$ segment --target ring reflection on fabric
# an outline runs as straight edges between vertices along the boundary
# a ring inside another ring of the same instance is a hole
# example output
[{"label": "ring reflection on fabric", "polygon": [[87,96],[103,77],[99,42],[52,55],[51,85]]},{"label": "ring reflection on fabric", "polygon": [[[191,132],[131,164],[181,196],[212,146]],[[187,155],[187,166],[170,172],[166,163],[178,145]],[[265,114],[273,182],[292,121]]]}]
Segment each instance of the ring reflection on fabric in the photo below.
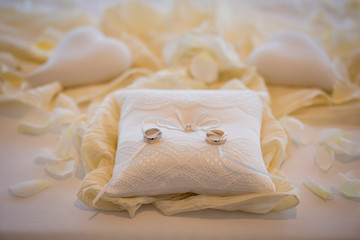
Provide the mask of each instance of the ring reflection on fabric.
[{"label": "ring reflection on fabric", "polygon": [[143,133],[145,142],[150,144],[160,142],[162,139],[162,133],[160,129],[156,128],[152,128],[148,129]]},{"label": "ring reflection on fabric", "polygon": [[225,143],[227,138],[227,133],[223,131],[218,129],[210,130],[211,133],[207,133],[206,136],[206,142],[213,145],[221,145]]}]

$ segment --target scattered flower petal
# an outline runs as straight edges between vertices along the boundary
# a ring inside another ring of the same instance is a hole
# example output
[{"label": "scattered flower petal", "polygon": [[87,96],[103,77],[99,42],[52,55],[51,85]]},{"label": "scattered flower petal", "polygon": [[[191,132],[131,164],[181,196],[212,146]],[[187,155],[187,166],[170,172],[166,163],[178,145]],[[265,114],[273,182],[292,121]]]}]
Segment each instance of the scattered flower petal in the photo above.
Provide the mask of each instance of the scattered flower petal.
[{"label": "scattered flower petal", "polygon": [[229,81],[224,84],[221,89],[224,90],[235,90],[233,89],[240,90],[246,90],[247,88],[245,84],[241,81],[238,79],[233,79]]},{"label": "scattered flower petal", "polygon": [[45,122],[41,123],[37,123],[37,119],[23,119],[18,128],[18,132],[24,134],[32,134],[37,135],[45,133],[50,131],[62,125],[74,122],[76,118],[76,114],[72,111],[67,109],[60,108],[56,108],[52,113],[53,114],[48,114],[48,118]]},{"label": "scattered flower petal", "polygon": [[75,164],[75,160],[68,160],[64,161],[54,162],[49,162],[47,163],[45,168],[48,173],[54,177],[66,177],[71,175],[74,169]]},{"label": "scattered flower petal", "polygon": [[80,112],[78,107],[75,101],[70,97],[65,94],[61,93],[60,93],[57,97],[54,103],[54,108],[62,108],[72,110],[75,114],[79,114]]},{"label": "scattered flower petal", "polygon": [[46,164],[45,168],[49,174],[55,177],[65,177],[71,174],[74,170],[76,163],[77,165],[77,159],[72,161],[73,157],[70,152],[70,148],[74,140],[76,140],[77,135],[78,123],[73,121],[68,127],[64,129],[58,140],[56,147],[53,149],[44,148],[35,158],[35,161],[41,162],[45,162]]},{"label": "scattered flower petal", "polygon": [[19,69],[19,63],[15,57],[11,54],[7,52],[0,52],[0,64],[3,65],[4,65],[11,69]]},{"label": "scattered flower petal", "polygon": [[173,40],[166,44],[163,50],[163,54],[165,62],[170,66],[176,66],[180,65],[184,66],[188,66],[192,59],[194,57],[200,52],[205,51],[209,52],[216,59],[218,63],[219,71],[234,68],[241,68],[244,66],[240,60],[233,45],[225,40],[211,28],[205,24],[197,28],[187,32],[187,33]]},{"label": "scattered flower petal", "polygon": [[[6,49],[6,51],[11,53],[18,57],[29,60],[43,61],[45,60],[43,55],[34,53],[32,46],[38,40],[39,36],[46,34],[46,29],[50,27],[54,27],[63,34],[78,26],[89,25],[94,25],[95,21],[86,13],[76,8],[58,9],[53,9],[50,15],[48,11],[43,11],[34,8],[34,11],[31,11],[27,8],[13,8],[1,7],[0,10],[1,21],[0,36],[0,49]],[[45,39],[49,40],[49,36]]]},{"label": "scattered flower petal", "polygon": [[132,84],[127,88],[134,89],[144,88],[153,89],[201,89],[207,87],[204,83],[200,81],[195,81],[191,79],[186,70],[182,68],[170,70],[165,70],[159,71],[154,74],[147,77],[141,77],[135,80],[133,84]]},{"label": "scattered flower petal", "polygon": [[37,193],[46,188],[50,186],[51,184],[49,181],[45,180],[27,180],[29,181],[22,182],[14,185],[10,185],[9,188],[10,190],[15,196],[20,197],[27,197]]},{"label": "scattered flower petal", "polygon": [[359,143],[343,137],[339,137],[336,142],[330,142],[326,143],[338,153],[344,153],[351,156],[356,156],[360,154],[360,145]]},{"label": "scattered flower petal", "polygon": [[348,172],[345,174],[342,173],[338,174],[335,180],[334,184],[335,188],[345,195],[346,197],[350,197],[351,198],[356,197],[356,198],[360,197],[360,171],[358,170],[355,170]]},{"label": "scattered flower petal", "polygon": [[336,85],[335,83],[334,90],[332,96],[332,101],[335,103],[341,103],[354,99],[360,99],[360,87],[359,87],[354,84],[353,84],[347,80],[342,80],[344,81],[339,81]]},{"label": "scattered flower petal", "polygon": [[324,128],[326,129],[322,129],[319,133],[318,142],[321,143],[332,141],[336,141],[336,139],[340,136],[342,136],[346,134],[347,133],[343,130],[339,128]]},{"label": "scattered flower petal", "polygon": [[350,52],[348,56],[345,64],[347,68],[346,74],[347,72],[349,79],[353,83],[357,83],[359,86],[360,82],[360,49],[358,45],[357,48]]},{"label": "scattered flower petal", "polygon": [[285,117],[281,117],[279,121],[288,133],[290,137],[295,143],[300,144],[310,144],[314,136],[313,129],[307,125],[302,123],[301,121],[295,118],[287,116],[283,116]]},{"label": "scattered flower petal", "polygon": [[120,39],[125,42],[130,49],[133,57],[133,66],[140,68],[147,68],[153,70],[157,70],[161,69],[163,64],[162,63],[160,59],[138,38],[132,35],[122,31]]},{"label": "scattered flower petal", "polygon": [[319,143],[321,143],[325,144],[329,147],[335,151],[335,153],[346,154],[351,156],[355,156],[360,155],[360,139],[358,131],[346,131],[341,129],[335,128],[328,128],[330,129],[325,129],[320,132],[319,137]]},{"label": "scattered flower petal", "polygon": [[23,75],[22,73],[18,71],[19,66],[17,60],[10,54],[2,53],[1,51],[0,56],[0,94],[6,97],[9,97],[21,91],[22,89],[26,84],[24,81]]},{"label": "scattered flower petal", "polygon": [[208,52],[205,51],[198,54],[191,60],[190,67],[190,71],[193,77],[198,80],[202,81],[206,83],[211,83],[217,80],[218,74],[218,64],[216,61]]},{"label": "scattered flower petal", "polygon": [[35,58],[40,60],[44,60],[44,61],[50,58],[53,53],[53,52],[63,35],[61,32],[54,28],[50,27],[49,27],[43,30],[43,32],[31,46],[29,50],[31,54],[33,54]]},{"label": "scattered flower petal", "polygon": [[135,36],[141,36],[147,34],[151,30],[157,30],[164,27],[168,23],[165,18],[165,12],[158,9],[159,8],[154,7],[151,1],[143,1],[136,0],[132,1],[128,1],[120,2],[120,4],[107,8],[101,21],[101,25],[102,31],[109,35],[119,35],[122,31],[127,32]]},{"label": "scattered flower petal", "polygon": [[324,172],[327,172],[333,166],[335,158],[335,154],[333,149],[328,146],[324,144],[318,144],[316,148],[315,162],[318,167]]},{"label": "scattered flower petal", "polygon": [[60,136],[54,151],[55,155],[61,158],[62,158],[66,159],[69,158],[70,152],[70,147],[73,142],[73,140],[77,131],[77,125],[76,123],[72,123],[66,128],[65,128]]},{"label": "scattered flower petal", "polygon": [[24,79],[21,73],[15,69],[13,69],[4,64],[0,64],[0,80],[8,82],[15,86],[19,87],[22,83],[23,83]]},{"label": "scattered flower petal", "polygon": [[[360,86],[356,84],[356,80],[355,78],[352,82],[348,71],[348,70],[345,65],[340,59],[336,58],[333,63],[336,68],[336,70],[340,80],[334,86],[333,92],[332,95],[332,101],[335,103],[343,103],[351,100],[360,99]],[[357,57],[357,61],[359,61],[360,57],[360,53],[356,53],[355,56],[358,55]],[[359,50],[356,51],[360,52]],[[350,68],[349,71],[351,70]]]},{"label": "scattered flower petal", "polygon": [[65,158],[61,156],[57,156],[52,149],[48,148],[43,148],[40,152],[40,153],[35,156],[35,161],[38,162],[47,162],[52,161],[50,162],[58,161],[62,161],[71,159],[71,155],[69,155]]},{"label": "scattered flower petal", "polygon": [[325,200],[327,200],[332,199],[333,195],[332,193],[328,191],[323,187],[320,185],[313,179],[309,176],[307,177],[307,181],[304,182],[305,186],[309,189],[315,194],[319,197]]},{"label": "scattered flower petal", "polygon": [[21,91],[15,94],[7,96],[1,95],[0,96],[0,103],[3,102],[8,102],[17,101],[30,106],[37,108],[44,109],[48,109],[51,104],[51,102],[57,93],[58,93],[62,90],[62,86],[58,82],[54,82],[39,87]]}]

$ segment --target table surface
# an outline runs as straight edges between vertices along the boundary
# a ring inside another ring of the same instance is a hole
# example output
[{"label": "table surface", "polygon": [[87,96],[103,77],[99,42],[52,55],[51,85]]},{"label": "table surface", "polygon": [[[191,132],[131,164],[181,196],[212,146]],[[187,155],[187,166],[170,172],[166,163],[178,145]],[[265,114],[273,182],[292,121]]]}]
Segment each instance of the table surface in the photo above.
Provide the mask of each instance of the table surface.
[{"label": "table surface", "polygon": [[[0,187],[0,239],[97,239],[101,238],[108,239],[116,238],[127,239],[236,239],[242,237],[248,239],[360,239],[360,200],[354,200],[346,199],[336,192],[333,200],[325,201],[312,194],[304,185],[300,186],[301,194],[300,204],[295,208],[281,212],[274,212],[264,215],[249,214],[240,212],[227,212],[216,210],[206,210],[178,214],[173,216],[164,216],[153,206],[142,207],[135,217],[131,219],[126,212],[113,212],[99,211],[86,206],[76,198],[77,189],[83,176],[81,165],[74,176],[66,179],[55,179],[47,175],[43,165],[34,162],[34,157],[42,147],[53,147],[56,143],[56,135],[51,133],[40,136],[21,135],[17,133],[19,118],[26,112],[26,108],[21,108],[10,103],[0,104],[0,142],[1,164]],[[350,161],[336,161],[332,169],[326,174],[322,173],[314,164],[314,146],[294,146],[292,143],[289,147],[289,155],[287,160],[281,168],[292,180],[303,181],[308,174],[320,182],[326,187],[331,187],[331,182],[337,173],[360,168],[360,162],[357,158]],[[52,182],[52,186],[36,195],[26,198],[17,198],[10,194],[7,186],[30,179],[46,179]],[[358,126],[340,126],[346,129],[360,129]]]}]

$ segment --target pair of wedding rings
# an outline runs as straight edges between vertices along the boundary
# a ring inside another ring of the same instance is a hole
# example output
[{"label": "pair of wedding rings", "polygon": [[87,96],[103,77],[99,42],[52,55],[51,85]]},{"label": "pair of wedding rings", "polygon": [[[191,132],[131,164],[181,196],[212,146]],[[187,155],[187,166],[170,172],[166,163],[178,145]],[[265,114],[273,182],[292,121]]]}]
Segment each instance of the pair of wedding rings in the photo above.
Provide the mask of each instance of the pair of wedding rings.
[{"label": "pair of wedding rings", "polygon": [[[215,130],[209,130],[209,131],[206,135],[206,142],[213,145],[221,145],[225,143],[227,138],[227,133],[223,131],[218,129],[213,129]],[[162,141],[162,133],[160,129],[156,128],[150,128],[145,131],[143,135],[144,135],[144,140],[145,142],[150,144],[155,143]]]}]

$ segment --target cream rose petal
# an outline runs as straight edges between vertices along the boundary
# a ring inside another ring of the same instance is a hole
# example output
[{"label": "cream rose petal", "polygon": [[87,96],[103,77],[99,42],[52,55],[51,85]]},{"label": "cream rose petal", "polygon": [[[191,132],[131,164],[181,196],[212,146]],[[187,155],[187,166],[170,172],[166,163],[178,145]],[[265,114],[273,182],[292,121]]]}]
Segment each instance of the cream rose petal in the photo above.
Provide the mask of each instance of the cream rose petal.
[{"label": "cream rose petal", "polygon": [[56,146],[54,150],[55,155],[61,157],[65,159],[68,158],[70,153],[69,154],[71,144],[72,144],[74,138],[77,131],[77,123],[72,123],[66,128],[65,128],[60,136]]},{"label": "cream rose petal", "polygon": [[72,174],[75,164],[75,160],[64,160],[66,161],[53,162],[49,162],[47,163],[45,168],[48,173],[54,177],[66,177]]},{"label": "cream rose petal", "polygon": [[345,64],[347,68],[346,74],[347,72],[349,79],[353,83],[360,84],[360,48],[358,45],[357,49],[356,49],[349,53],[349,54],[345,63]]},{"label": "cream rose petal", "polygon": [[336,142],[329,142],[327,143],[329,147],[333,148],[336,152],[343,153],[344,153],[351,156],[356,156],[360,154],[360,146],[359,142],[356,142],[349,139],[343,137],[339,137]]},{"label": "cream rose petal", "polygon": [[62,33],[56,29],[51,27],[47,27],[43,32],[31,46],[29,50],[30,54],[34,55],[35,58],[41,60],[46,60],[50,58],[53,53],[53,52],[61,38],[63,37],[63,33]]},{"label": "cream rose petal", "polygon": [[57,82],[53,82],[39,87],[21,91],[9,96],[0,95],[0,103],[3,102],[10,102],[17,101],[22,103],[36,108],[45,109],[49,108],[51,102],[57,93],[58,93],[62,90],[62,86]]},{"label": "cream rose petal", "polygon": [[320,143],[336,140],[338,137],[344,135],[346,132],[343,130],[339,128],[326,128],[324,129],[323,129],[319,132],[318,141]]},{"label": "cream rose petal", "polygon": [[356,156],[360,154],[360,135],[359,131],[345,131],[341,129],[335,128],[328,128],[330,129],[325,129],[320,132],[319,137],[319,143],[321,143],[326,144],[329,148],[333,149],[336,153],[346,154],[352,156]]},{"label": "cream rose petal", "polygon": [[196,55],[191,61],[190,66],[189,68],[192,75],[195,79],[202,81],[206,83],[211,83],[217,80],[218,74],[218,65],[217,61],[207,52],[205,51]]},{"label": "cream rose petal", "polygon": [[66,157],[61,156],[57,156],[52,149],[48,148],[44,148],[42,149],[41,149],[40,153],[35,156],[35,161],[38,162],[47,162],[52,161],[50,162],[58,161],[69,160],[71,157],[71,155],[65,156]]},{"label": "cream rose petal", "polygon": [[158,56],[155,55],[140,39],[135,36],[132,35],[122,31],[120,39],[125,42],[130,49],[133,57],[133,66],[136,67],[143,68],[147,68],[152,70],[156,70],[161,69],[163,64],[162,63]]},{"label": "cream rose petal", "polygon": [[73,111],[66,109],[60,108],[56,108],[48,118],[47,121],[39,124],[36,123],[37,119],[27,120],[26,119],[21,122],[18,128],[18,132],[20,133],[31,134],[42,134],[62,125],[65,124],[75,121],[76,117],[75,113]]},{"label": "cream rose petal", "polygon": [[176,38],[166,44],[163,49],[163,54],[164,60],[168,66],[188,65],[194,56],[202,51],[207,51],[217,60],[219,71],[234,68],[243,68],[244,66],[236,52],[234,46],[229,42],[228,42],[217,33],[215,29],[206,24],[203,24],[197,28],[187,32],[187,33]]},{"label": "cream rose petal", "polygon": [[27,197],[33,195],[50,186],[51,184],[49,181],[45,180],[29,180],[14,185],[10,185],[9,188],[10,190],[15,196],[20,197]]},{"label": "cream rose petal", "polygon": [[0,64],[0,79],[6,82],[8,82],[15,86],[16,86],[20,87],[24,80],[22,73],[21,73],[17,70],[8,66],[8,65],[1,63]]},{"label": "cream rose petal", "polygon": [[19,63],[17,59],[11,54],[7,52],[0,52],[0,64],[4,65],[10,68],[11,69],[18,69],[19,67]]},{"label": "cream rose petal", "polygon": [[359,170],[355,170],[353,171],[347,172],[346,174],[342,173],[338,174],[335,180],[334,184],[335,188],[345,195],[346,197],[350,197],[351,198],[356,197],[356,198],[360,197],[360,172]]},{"label": "cream rose petal", "polygon": [[283,116],[285,117],[281,117],[279,121],[288,133],[290,137],[295,143],[300,144],[310,144],[314,135],[313,132],[314,132],[312,128],[307,125],[304,124],[299,120],[295,118],[287,116]]},{"label": "cream rose petal", "polygon": [[13,84],[8,81],[2,81],[4,82],[0,82],[0,94],[2,94],[6,96],[10,96],[15,94],[19,92],[19,88],[15,86],[13,85],[15,84]]},{"label": "cream rose petal", "polygon": [[179,68],[174,70],[163,70],[159,71],[152,75],[148,77],[142,77],[135,80],[133,84],[132,84],[127,88],[134,89],[146,88],[149,89],[201,89],[207,87],[204,83],[200,81],[195,81],[191,79],[186,70],[182,68]]},{"label": "cream rose petal", "polygon": [[342,103],[348,101],[352,99],[360,99],[360,87],[356,86],[358,85],[353,84],[347,80],[343,80],[345,81],[338,82],[338,83],[334,85],[334,91],[333,89],[332,99],[334,103]]},{"label": "cream rose petal", "polygon": [[65,177],[72,173],[77,165],[77,161],[73,160],[73,156],[70,152],[70,148],[72,144],[75,139],[78,127],[77,123],[73,122],[66,128],[64,129],[58,140],[56,147],[53,149],[45,148],[35,157],[35,161],[41,162],[42,161],[46,162],[45,168],[48,173],[54,177]]},{"label": "cream rose petal", "polygon": [[2,96],[2,98],[10,98],[21,91],[22,89],[26,84],[24,81],[23,74],[17,69],[19,68],[17,60],[10,54],[8,54],[0,52],[0,93]]},{"label": "cream rose petal", "polygon": [[247,89],[246,85],[241,81],[238,79],[233,79],[229,81],[224,84],[221,88],[223,90],[232,90],[236,89],[239,90],[243,90]]},{"label": "cream rose petal", "polygon": [[327,172],[333,166],[335,158],[335,154],[333,149],[326,145],[322,144],[318,144],[316,148],[315,162],[318,167],[324,172]]},{"label": "cream rose petal", "polygon": [[45,60],[43,56],[34,53],[33,49],[31,49],[32,44],[42,35],[46,32],[46,28],[52,27],[59,31],[63,34],[72,29],[78,26],[87,25],[95,25],[95,21],[87,14],[85,12],[73,7],[68,7],[62,10],[54,8],[50,15],[48,11],[43,11],[34,7],[33,11],[29,11],[28,7],[15,9],[13,8],[0,7],[0,20],[1,24],[0,31],[0,48],[12,53],[18,57],[26,59],[41,61]]},{"label": "cream rose petal", "polygon": [[80,112],[78,107],[76,103],[72,98],[65,94],[61,93],[60,93],[55,100],[54,104],[54,108],[62,108],[71,110],[75,113],[77,114]]},{"label": "cream rose petal", "polygon": [[306,181],[304,182],[305,186],[311,190],[311,191],[319,197],[325,200],[327,200],[332,199],[333,195],[332,193],[328,191],[314,180],[314,179],[309,176],[308,176]]},{"label": "cream rose petal", "polygon": [[333,62],[334,67],[335,65],[336,73],[337,71],[339,81],[334,85],[334,87],[332,95],[332,101],[335,103],[342,103],[355,99],[360,99],[360,86],[357,85],[351,81],[348,71],[345,66],[341,60],[336,58]]}]

